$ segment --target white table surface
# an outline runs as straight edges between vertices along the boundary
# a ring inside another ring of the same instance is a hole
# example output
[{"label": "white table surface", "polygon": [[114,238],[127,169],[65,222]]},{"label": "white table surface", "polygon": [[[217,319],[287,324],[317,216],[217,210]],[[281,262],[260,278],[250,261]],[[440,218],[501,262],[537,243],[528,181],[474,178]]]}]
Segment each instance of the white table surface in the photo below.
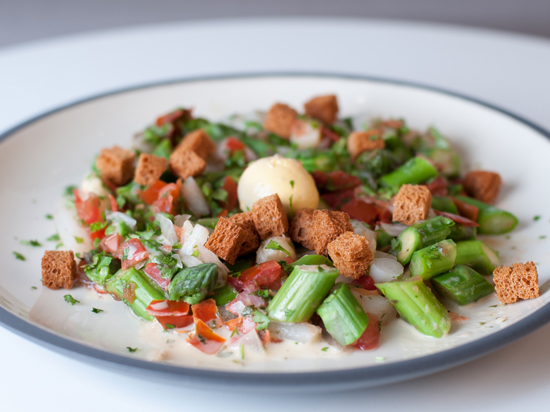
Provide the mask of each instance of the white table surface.
[{"label": "white table surface", "polygon": [[[550,65],[550,41],[536,38],[489,31],[444,26],[361,20],[286,20],[192,23],[144,27],[76,36],[0,50],[0,132],[36,114],[87,96],[123,87],[155,81],[182,77],[232,73],[278,71],[315,71],[363,74],[407,80],[438,86],[473,96],[513,111],[549,129],[550,83],[548,76]],[[225,410],[299,411],[310,410],[379,410],[436,411],[490,410],[511,411],[530,405],[545,411],[550,378],[550,357],[546,356],[550,333],[549,325],[528,336],[477,361],[431,376],[401,383],[360,391],[269,397],[244,388],[242,395],[200,391],[144,381],[138,376],[129,377],[91,366],[57,354],[0,328],[0,391],[2,411],[95,411],[126,410],[137,411]]]}]

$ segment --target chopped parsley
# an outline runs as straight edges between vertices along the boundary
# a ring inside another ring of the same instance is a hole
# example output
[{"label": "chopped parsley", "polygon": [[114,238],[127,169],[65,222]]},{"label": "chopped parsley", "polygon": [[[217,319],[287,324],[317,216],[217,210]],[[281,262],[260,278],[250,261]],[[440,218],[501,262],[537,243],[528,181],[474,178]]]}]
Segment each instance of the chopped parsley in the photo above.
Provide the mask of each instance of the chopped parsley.
[{"label": "chopped parsley", "polygon": [[53,220],[53,216],[54,215],[48,214],[44,216],[46,217],[44,218],[51,220]]},{"label": "chopped parsley", "polygon": [[99,313],[104,311],[105,310],[99,309],[92,307],[91,312],[95,313]]},{"label": "chopped parsley", "polygon": [[496,308],[497,306],[497,305],[493,305],[489,307]]},{"label": "chopped parsley", "polygon": [[108,222],[95,222],[90,225],[90,231],[92,232],[96,232],[101,230],[108,226]]},{"label": "chopped parsley", "polygon": [[137,346],[136,348],[127,347],[125,348],[129,351],[128,352],[132,353],[137,351],[138,350]]},{"label": "chopped parsley", "polygon": [[291,187],[294,188],[294,180],[291,180],[290,183]]},{"label": "chopped parsley", "polygon": [[206,339],[200,334],[197,335],[197,336],[199,340],[202,344],[206,344]]},{"label": "chopped parsley", "polygon": [[244,351],[244,347],[241,343],[239,346],[240,356],[241,354],[241,359],[243,359],[244,361],[245,356]]},{"label": "chopped parsley", "polygon": [[330,347],[325,347],[321,349],[322,351],[326,352],[329,348]]},{"label": "chopped parsley", "polygon": [[73,296],[69,294],[65,294],[67,295],[64,295],[64,300],[72,305],[74,305],[75,303],[79,303],[81,302],[77,300],[72,297]]},{"label": "chopped parsley", "polygon": [[73,185],[66,187],[65,190],[64,195],[67,196],[73,196],[74,192],[74,191],[77,187]]},{"label": "chopped parsley", "polygon": [[194,250],[191,255],[192,256],[196,258],[198,258],[200,253],[198,249],[196,250]]},{"label": "chopped parsley", "polygon": [[27,261],[26,260],[25,256],[15,251],[12,253],[15,255],[16,259],[23,261]]},{"label": "chopped parsley", "polygon": [[79,244],[82,244],[84,241],[84,239],[76,236],[74,236],[75,241]]},{"label": "chopped parsley", "polygon": [[58,234],[55,234],[51,236],[46,239],[46,240],[51,242],[55,242],[60,240],[60,238]]},{"label": "chopped parsley", "polygon": [[254,315],[255,315],[252,320],[257,323],[256,328],[257,331],[265,330],[268,326],[270,322],[270,319],[264,314],[257,310],[254,310]]},{"label": "chopped parsley", "polygon": [[31,289],[33,290],[37,290],[37,287],[36,286],[32,286]]},{"label": "chopped parsley", "polygon": [[21,241],[19,242],[23,245],[26,245],[34,247],[40,247],[42,246],[40,242],[36,240],[31,240],[27,241]]},{"label": "chopped parsley", "polygon": [[544,239],[547,237],[544,235],[540,236],[539,235],[539,239]]},{"label": "chopped parsley", "polygon": [[542,217],[539,215],[537,215],[533,217],[533,221],[537,221]]},{"label": "chopped parsley", "polygon": [[56,248],[56,250],[64,246],[63,243],[58,243],[55,248]]},{"label": "chopped parsley", "polygon": [[287,256],[291,256],[291,253],[280,245],[280,244],[273,240],[269,240],[271,241],[265,246],[265,249],[278,250],[284,252]]},{"label": "chopped parsley", "polygon": [[167,323],[164,325],[165,329],[175,329],[175,325],[173,324],[169,324]]}]

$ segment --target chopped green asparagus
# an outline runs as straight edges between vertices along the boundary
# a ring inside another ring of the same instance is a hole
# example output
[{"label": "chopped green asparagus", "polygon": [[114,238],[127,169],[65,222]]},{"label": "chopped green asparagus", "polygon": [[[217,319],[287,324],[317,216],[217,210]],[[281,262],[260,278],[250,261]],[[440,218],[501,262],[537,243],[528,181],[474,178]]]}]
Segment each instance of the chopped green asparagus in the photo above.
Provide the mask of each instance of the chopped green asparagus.
[{"label": "chopped green asparagus", "polygon": [[494,287],[481,275],[471,268],[463,265],[456,265],[450,272],[439,275],[431,279],[432,286],[443,296],[461,305],[466,305],[476,301],[490,294],[494,291]]},{"label": "chopped green asparagus", "polygon": [[458,210],[454,203],[450,197],[442,196],[433,196],[432,199],[431,207],[435,210],[454,214],[459,215]]},{"label": "chopped green asparagus", "polygon": [[484,242],[477,240],[469,240],[467,241],[462,241],[457,243],[457,254],[455,263],[458,265],[466,265],[471,267],[483,275],[488,275],[492,274],[495,268],[501,266],[502,263],[497,253]]},{"label": "chopped green asparagus", "polygon": [[380,178],[380,184],[384,187],[392,188],[396,190],[404,184],[418,184],[424,182],[429,179],[437,176],[437,171],[429,161],[422,157],[417,156],[409,160],[404,164],[392,172]]},{"label": "chopped green asparagus", "polygon": [[434,276],[445,272],[451,269],[454,265],[457,254],[457,247],[454,241],[447,239],[415,252],[412,256],[409,268],[410,270],[411,276],[421,276],[423,280],[428,280]]}]

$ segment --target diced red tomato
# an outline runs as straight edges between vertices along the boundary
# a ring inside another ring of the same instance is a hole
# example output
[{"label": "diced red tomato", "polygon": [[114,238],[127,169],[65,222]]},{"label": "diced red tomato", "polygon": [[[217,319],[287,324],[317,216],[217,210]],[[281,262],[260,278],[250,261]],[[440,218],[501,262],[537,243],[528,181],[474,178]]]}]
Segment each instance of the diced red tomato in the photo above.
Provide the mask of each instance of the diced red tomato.
[{"label": "diced red tomato", "polygon": [[99,197],[95,194],[91,193],[86,200],[82,200],[80,196],[78,189],[74,189],[75,205],[79,218],[83,220],[87,226],[93,223],[103,221],[100,208],[101,204]]},{"label": "diced red tomato", "polygon": [[240,316],[243,310],[247,307],[264,308],[266,307],[266,303],[264,299],[258,296],[250,295],[246,292],[240,292],[237,296],[233,301],[229,302],[226,306],[226,310],[236,315]]},{"label": "diced red tomato", "polygon": [[153,316],[179,316],[188,315],[190,306],[188,303],[181,301],[159,300],[153,300],[150,304],[146,309],[149,314]]},{"label": "diced red tomato", "polygon": [[358,349],[363,350],[370,350],[378,348],[380,341],[380,328],[378,322],[378,318],[374,315],[370,313],[367,313],[369,319],[369,323],[365,331],[358,340],[351,345]]},{"label": "diced red tomato", "polygon": [[250,316],[241,317],[243,316],[236,318],[225,322],[225,326],[232,331],[236,328],[240,334],[245,334],[252,330],[256,328],[256,324]]},{"label": "diced red tomato", "polygon": [[222,209],[222,211],[218,213],[216,217],[228,217],[229,213],[227,210],[228,209]]},{"label": "diced red tomato", "polygon": [[158,199],[160,190],[168,184],[162,181],[158,180],[156,182],[151,185],[141,193],[140,197],[146,204],[151,205]]},{"label": "diced red tomato", "polygon": [[456,198],[452,197],[451,199],[457,208],[460,215],[464,217],[473,221],[476,221],[478,216],[479,211],[478,207],[462,201]]},{"label": "diced red tomato", "polygon": [[379,215],[378,211],[378,207],[374,204],[363,201],[359,199],[354,199],[342,205],[340,209],[344,212],[348,213],[351,218],[364,222],[370,225],[374,225],[377,220]]},{"label": "diced red tomato", "polygon": [[233,210],[236,206],[238,201],[237,186],[235,182],[230,176],[226,176],[222,188],[227,192],[228,196],[226,202],[220,202],[220,205],[225,209],[229,210]]},{"label": "diced red tomato", "polygon": [[248,292],[252,292],[260,289],[263,287],[269,288],[274,287],[277,291],[280,287],[280,279],[284,276],[284,272],[279,264],[275,260],[271,260],[252,267],[242,272],[238,278],[230,278],[230,283],[239,290],[244,290]]},{"label": "diced red tomato", "polygon": [[331,141],[336,142],[337,142],[340,140],[340,136],[336,133],[325,127],[322,127],[321,132],[323,136],[328,137]]},{"label": "diced red tomato", "polygon": [[434,211],[437,215],[444,216],[452,220],[456,223],[458,223],[464,226],[472,226],[476,227],[480,225],[474,221],[461,216],[450,213],[439,211],[434,210]]},{"label": "diced red tomato", "polygon": [[428,188],[431,194],[435,196],[447,196],[448,192],[448,185],[445,179],[441,177],[437,177],[434,181],[427,185]]},{"label": "diced red tomato", "polygon": [[127,269],[148,258],[149,254],[139,239],[132,238],[123,243],[118,249],[114,255],[116,257],[122,260],[122,269]]},{"label": "diced red tomato", "polygon": [[132,304],[135,300],[135,292],[136,284],[132,282],[126,282],[128,283],[124,283],[123,290],[123,298],[130,304]]},{"label": "diced red tomato", "polygon": [[198,349],[207,354],[213,354],[218,351],[225,341],[226,340],[216,334],[201,320],[197,318],[196,325],[196,330],[186,341]]},{"label": "diced red tomato", "polygon": [[180,316],[157,316],[156,318],[158,322],[162,325],[164,329],[168,330],[172,329],[183,328],[190,325],[195,321],[192,315],[182,315]]},{"label": "diced red tomato", "polygon": [[220,327],[223,323],[219,316],[217,307],[214,299],[207,299],[200,303],[192,305],[191,309],[196,322],[199,319],[208,324],[211,322],[217,327]]},{"label": "diced red tomato", "polygon": [[355,192],[353,188],[348,190],[341,191],[335,192],[329,192],[321,195],[321,198],[333,209],[338,209],[344,204],[354,199],[355,199]]},{"label": "diced red tomato", "polygon": [[166,291],[168,287],[171,281],[172,280],[162,277],[162,274],[156,263],[148,263],[145,267],[144,271],[147,275],[157,283]]},{"label": "diced red tomato", "polygon": [[95,232],[90,232],[90,236],[93,242],[96,239],[103,239],[105,236],[105,228]]},{"label": "diced red tomato", "polygon": [[108,294],[108,293],[103,287],[99,285],[94,283],[93,286],[93,287],[97,293],[102,294]]},{"label": "diced red tomato", "polygon": [[158,117],[156,121],[156,126],[160,127],[168,123],[172,123],[178,120],[188,116],[190,115],[189,111],[181,109],[178,109],[174,111],[165,115]]},{"label": "diced red tomato", "polygon": [[112,254],[116,253],[116,252],[119,248],[122,242],[122,238],[120,234],[116,233],[113,234],[108,236],[104,238],[102,245],[104,250]]},{"label": "diced red tomato", "polygon": [[182,227],[181,227],[174,225],[174,229],[179,240],[180,238],[181,240],[182,234],[183,236],[183,231]]},{"label": "diced red tomato", "polygon": [[328,191],[338,191],[355,188],[361,184],[360,178],[350,175],[342,171],[336,171],[328,173],[316,170],[312,174],[316,184],[320,189],[324,189]]},{"label": "diced red tomato", "polygon": [[228,151],[231,156],[233,155],[235,151],[244,150],[246,149],[246,145],[238,139],[234,137],[228,137],[225,143]]},{"label": "diced red tomato", "polygon": [[171,214],[175,214],[179,198],[180,188],[181,184],[177,183],[173,183],[167,184],[159,190],[157,199],[153,202],[152,206],[156,213],[163,212]]},{"label": "diced red tomato", "polygon": [[118,211],[118,206],[116,201],[114,197],[110,194],[108,194],[110,202],[111,210],[114,212]]},{"label": "diced red tomato", "polygon": [[366,290],[376,290],[374,279],[370,276],[366,275],[362,275],[362,276],[352,282],[354,286],[355,285],[358,286]]}]

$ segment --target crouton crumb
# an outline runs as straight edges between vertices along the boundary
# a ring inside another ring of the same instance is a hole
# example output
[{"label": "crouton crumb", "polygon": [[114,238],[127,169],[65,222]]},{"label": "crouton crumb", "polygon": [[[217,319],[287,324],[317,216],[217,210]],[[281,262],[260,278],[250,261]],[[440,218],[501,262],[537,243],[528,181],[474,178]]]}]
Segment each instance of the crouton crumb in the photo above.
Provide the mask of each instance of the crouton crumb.
[{"label": "crouton crumb", "polygon": [[329,125],[333,123],[337,119],[337,115],[339,110],[337,99],[335,95],[325,95],[316,97],[305,103],[304,107],[306,115],[315,119],[319,120],[325,124]]},{"label": "crouton crumb", "polygon": [[349,220],[349,216],[347,213],[338,211],[318,210],[313,210],[313,226],[310,237],[316,253],[327,257],[328,253],[327,245],[345,232],[353,232],[353,228]]},{"label": "crouton crumb", "polygon": [[529,299],[533,299],[539,296],[539,286],[537,268],[533,262],[527,262],[526,264],[520,263],[513,264],[513,267],[505,266],[496,268],[493,273],[493,279],[495,283],[495,291],[499,300],[503,303],[513,303],[521,299],[525,300]]},{"label": "crouton crumb", "polygon": [[349,136],[346,143],[348,151],[352,159],[356,159],[362,152],[382,149],[385,147],[385,143],[383,139],[381,130],[377,129],[372,129],[367,131],[360,131],[352,132]]},{"label": "crouton crumb", "polygon": [[254,252],[258,249],[260,245],[259,236],[254,223],[253,217],[251,212],[241,213],[235,214],[229,218],[230,221],[243,229],[245,233],[245,239],[243,243],[239,252],[239,256]]},{"label": "crouton crumb", "polygon": [[62,288],[69,289],[73,287],[76,275],[76,263],[74,259],[74,255],[72,251],[46,251],[43,256],[41,265],[42,267],[42,284],[51,289],[57,289]]},{"label": "crouton crumb", "polygon": [[393,209],[392,220],[394,222],[400,222],[410,226],[417,221],[426,219],[428,215],[432,199],[431,193],[426,186],[414,185],[405,184],[401,187],[393,202],[394,210]]},{"label": "crouton crumb", "polygon": [[167,168],[167,160],[162,157],[150,154],[142,153],[139,158],[137,167],[135,171],[134,180],[137,183],[141,185],[149,186],[158,180]]},{"label": "crouton crumb", "polygon": [[305,208],[297,211],[294,218],[292,221],[290,228],[290,236],[293,241],[299,243],[306,248],[310,250],[314,250],[315,248],[312,238],[313,228],[314,222],[313,215],[314,209]]},{"label": "crouton crumb", "polygon": [[289,139],[291,134],[291,128],[298,115],[296,111],[287,105],[280,103],[276,103],[271,107],[266,116],[264,123],[264,128],[269,131],[272,132],[285,139]]},{"label": "crouton crumb", "polygon": [[211,154],[215,151],[215,145],[209,136],[203,129],[198,129],[194,131],[189,133],[188,133],[178,145],[175,149],[186,150],[190,150],[206,161]]},{"label": "crouton crumb", "polygon": [[251,211],[255,227],[261,239],[264,240],[272,237],[281,235],[288,231],[289,227],[288,219],[281,201],[277,193],[260,199],[253,204]]},{"label": "crouton crumb", "polygon": [[238,256],[242,245],[245,240],[245,231],[240,227],[226,218],[220,217],[214,231],[210,236],[204,247],[229,263],[233,264]]},{"label": "crouton crumb", "polygon": [[135,153],[114,145],[112,148],[106,148],[102,150],[96,161],[96,167],[99,169],[102,179],[111,183],[117,186],[121,186],[129,182],[134,177],[134,169]]},{"label": "crouton crumb", "polygon": [[500,175],[494,172],[480,170],[476,170],[468,173],[465,177],[463,183],[464,189],[468,195],[485,203],[491,203],[497,196],[502,185],[502,181]]},{"label": "crouton crumb", "polygon": [[178,177],[185,179],[191,176],[196,176],[202,173],[206,166],[206,162],[193,151],[178,146],[171,154],[169,160],[169,166],[172,173]]},{"label": "crouton crumb", "polygon": [[366,274],[374,259],[374,255],[368,246],[369,243],[364,236],[357,235],[351,232],[346,232],[328,244],[327,248],[329,256],[333,261],[336,268],[338,268],[340,275],[353,279],[357,279],[361,276]]}]

